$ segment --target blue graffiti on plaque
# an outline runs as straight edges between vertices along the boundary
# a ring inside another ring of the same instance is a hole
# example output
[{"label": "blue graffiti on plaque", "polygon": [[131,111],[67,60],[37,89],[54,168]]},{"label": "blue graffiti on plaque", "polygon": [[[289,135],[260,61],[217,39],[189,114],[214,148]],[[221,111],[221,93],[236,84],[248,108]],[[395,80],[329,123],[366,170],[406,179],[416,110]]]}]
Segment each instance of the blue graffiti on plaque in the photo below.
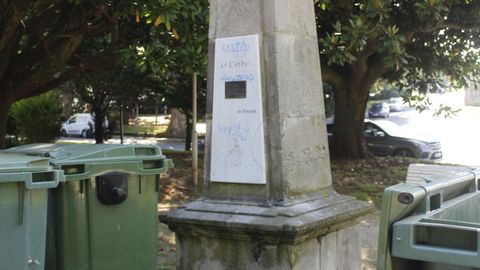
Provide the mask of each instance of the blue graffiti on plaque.
[{"label": "blue graffiti on plaque", "polygon": [[242,141],[247,141],[249,135],[250,129],[242,126],[240,123],[238,123],[231,125],[227,125],[223,124],[217,126],[217,131],[226,135],[234,139]]},{"label": "blue graffiti on plaque", "polygon": [[228,82],[233,81],[253,81],[255,78],[253,74],[249,73],[250,74],[227,74],[223,75],[220,79],[222,81]]},{"label": "blue graffiti on plaque", "polygon": [[236,57],[239,58],[241,58],[246,55],[249,50],[250,50],[250,46],[244,41],[236,41],[236,42],[224,44],[222,45],[222,49],[224,52],[231,53]]}]

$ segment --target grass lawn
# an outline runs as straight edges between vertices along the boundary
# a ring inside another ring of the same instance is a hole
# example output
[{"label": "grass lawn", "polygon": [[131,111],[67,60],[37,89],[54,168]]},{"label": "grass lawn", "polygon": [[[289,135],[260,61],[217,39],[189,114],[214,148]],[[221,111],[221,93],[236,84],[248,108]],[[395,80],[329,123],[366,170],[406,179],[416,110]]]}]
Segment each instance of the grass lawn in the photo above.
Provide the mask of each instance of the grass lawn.
[{"label": "grass lawn", "polygon": [[[382,195],[385,188],[396,184],[405,180],[409,164],[422,162],[414,159],[394,157],[378,157],[367,160],[333,160],[331,164],[333,184],[334,189],[339,193],[352,196],[360,200],[372,202],[379,208],[381,204]],[[175,166],[164,178],[165,183],[169,183],[165,186],[164,193],[160,197],[160,202],[173,202],[179,204],[185,203],[201,195],[201,185],[197,189],[192,185],[191,160],[191,152],[168,151],[163,151],[167,157],[173,159]],[[203,153],[199,154],[199,182],[203,183]]]},{"label": "grass lawn", "polygon": [[[168,126],[166,125],[158,125],[144,124],[140,125],[123,125],[124,135],[143,136],[150,136],[161,137],[166,131]],[[119,134],[121,130],[117,129],[115,133]]]},{"label": "grass lawn", "polygon": [[383,192],[385,188],[396,184],[405,181],[409,164],[418,162],[420,161],[408,158],[389,157],[375,158],[368,160],[358,160],[354,161],[340,160],[334,160],[331,162],[333,183],[334,189],[339,193],[352,196],[360,200],[373,202],[377,208],[380,208]]}]

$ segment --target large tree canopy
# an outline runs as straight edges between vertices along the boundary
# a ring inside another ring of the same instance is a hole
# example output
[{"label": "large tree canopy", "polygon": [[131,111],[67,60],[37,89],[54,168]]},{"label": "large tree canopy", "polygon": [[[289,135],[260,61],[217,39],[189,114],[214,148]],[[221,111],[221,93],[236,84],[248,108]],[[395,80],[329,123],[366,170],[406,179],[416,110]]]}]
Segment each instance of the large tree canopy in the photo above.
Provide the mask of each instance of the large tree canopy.
[{"label": "large tree canopy", "polygon": [[162,20],[154,22],[162,26],[151,29],[148,39],[140,38],[135,42],[136,50],[130,50],[136,52],[133,57],[137,59],[138,67],[146,74],[151,74],[157,83],[157,87],[150,88],[172,108],[176,108],[186,115],[186,140],[185,149],[190,149],[192,122],[192,73],[197,73],[199,104],[200,112],[205,108],[206,92],[206,84],[208,52],[208,11],[209,4],[208,0],[183,0],[181,5],[176,6],[176,9],[171,11],[171,16],[175,17],[175,25],[163,24]]},{"label": "large tree canopy", "polygon": [[166,32],[178,35],[174,27],[176,19],[186,14],[182,8],[192,4],[184,0],[159,0],[155,1],[141,0],[136,1],[122,0],[40,0],[33,1],[18,0],[0,0],[0,149],[4,144],[6,116],[11,104],[16,101],[28,97],[35,96],[54,88],[69,80],[83,75],[85,70],[108,69],[119,54],[124,54],[127,48],[135,48],[137,39],[130,37],[141,35],[148,40],[151,29],[166,29]]},{"label": "large tree canopy", "polygon": [[[35,96],[54,88],[79,75],[87,68],[98,67],[109,63],[118,45],[122,43],[121,34],[124,22],[134,19],[135,10],[139,9],[129,1],[124,1],[40,0],[36,1],[14,0],[1,0],[0,5],[0,137],[0,149],[3,145],[5,130],[5,121],[8,110],[13,102],[28,97]],[[82,46],[86,40],[100,37],[110,40],[106,46],[95,50],[82,50]]]},{"label": "large tree canopy", "polygon": [[121,15],[126,15],[130,9],[126,9],[125,4],[106,1],[45,1],[1,1],[0,6],[0,60],[0,87],[2,100],[12,101],[27,97],[36,95],[59,85],[87,67],[100,64],[110,51],[105,48],[96,51],[94,55],[75,55],[85,39],[108,35],[110,40],[109,46],[114,46],[118,40],[119,36]]},{"label": "large tree canopy", "polygon": [[402,0],[315,0],[323,80],[333,87],[335,100],[333,152],[333,157],[346,158],[361,158],[367,156],[363,135],[363,121],[370,89],[376,81],[382,78],[408,86],[408,91],[426,91],[428,83],[438,81],[440,77],[448,77],[454,86],[461,86],[478,74],[479,59],[478,50],[480,43],[480,1],[472,0]]},{"label": "large tree canopy", "polygon": [[[112,60],[120,53],[136,61],[141,71],[155,76],[158,85],[162,96],[188,113],[190,105],[191,74],[194,70],[200,73],[199,82],[204,82],[207,42],[208,1],[182,0],[131,1],[123,0],[38,0],[34,1],[18,0],[0,0],[0,149],[3,145],[6,119],[9,107],[15,101],[42,93],[78,76],[85,75],[84,71],[111,67]],[[395,81],[407,86],[410,91],[416,90],[425,91],[427,84],[447,75],[454,86],[460,86],[478,73],[478,57],[480,10],[480,0],[367,0],[315,0],[323,79],[334,89],[335,109],[335,119],[333,147],[333,157],[358,158],[367,156],[363,138],[363,122],[369,91],[374,83],[381,79]]]}]

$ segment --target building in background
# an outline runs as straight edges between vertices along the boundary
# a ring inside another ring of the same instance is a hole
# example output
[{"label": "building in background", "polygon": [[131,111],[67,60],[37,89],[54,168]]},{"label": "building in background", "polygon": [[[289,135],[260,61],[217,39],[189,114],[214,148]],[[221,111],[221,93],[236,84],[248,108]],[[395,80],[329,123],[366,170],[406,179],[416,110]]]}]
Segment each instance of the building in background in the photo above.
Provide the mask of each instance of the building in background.
[{"label": "building in background", "polygon": [[470,106],[480,106],[480,83],[478,82],[471,82],[465,91],[465,105]]}]

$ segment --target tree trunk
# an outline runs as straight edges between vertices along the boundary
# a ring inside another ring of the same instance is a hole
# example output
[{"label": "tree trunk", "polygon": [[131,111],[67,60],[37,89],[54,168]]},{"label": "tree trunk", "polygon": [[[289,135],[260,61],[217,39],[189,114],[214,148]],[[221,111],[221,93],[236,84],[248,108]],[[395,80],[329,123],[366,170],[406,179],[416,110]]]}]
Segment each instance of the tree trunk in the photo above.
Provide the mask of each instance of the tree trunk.
[{"label": "tree trunk", "polygon": [[122,105],[121,109],[123,113],[123,117],[124,116],[120,123],[124,125],[129,125],[130,115],[131,115],[129,109]]},{"label": "tree trunk", "polygon": [[72,114],[73,113],[73,109],[72,107],[74,98],[74,94],[72,90],[74,87],[73,83],[70,82],[66,83],[61,87],[60,88],[62,91],[62,118],[65,120],[69,118]]},{"label": "tree trunk", "polygon": [[176,108],[172,108],[171,113],[169,125],[166,132],[167,137],[176,138],[185,138],[186,136],[186,117],[180,110]]},{"label": "tree trunk", "polygon": [[335,89],[335,110],[333,134],[332,157],[340,159],[351,159],[368,158],[368,153],[364,139],[364,125],[365,111],[368,98],[368,90]]},{"label": "tree trunk", "polygon": [[7,99],[0,98],[0,149],[4,149],[6,146],[6,132],[8,113],[11,106],[11,103],[6,100]]},{"label": "tree trunk", "polygon": [[186,126],[186,130],[185,145],[185,149],[186,151],[190,151],[192,146],[191,147],[192,139],[193,120],[193,119],[192,115],[188,113],[186,115],[186,123],[185,121]]},{"label": "tree trunk", "polygon": [[361,54],[356,62],[348,67],[340,68],[331,68],[325,63],[325,68],[322,67],[322,78],[333,87],[335,104],[334,113],[334,120],[332,148],[332,158],[345,159],[353,159],[368,158],[369,154],[364,139],[364,125],[365,115],[370,89],[380,77],[388,71],[388,67],[385,65],[383,57],[378,54],[369,55],[367,54]]},{"label": "tree trunk", "polygon": [[93,109],[95,113],[95,138],[96,144],[103,144],[104,140],[104,134],[103,125],[105,116],[103,111],[100,109],[96,107],[93,108]]}]

